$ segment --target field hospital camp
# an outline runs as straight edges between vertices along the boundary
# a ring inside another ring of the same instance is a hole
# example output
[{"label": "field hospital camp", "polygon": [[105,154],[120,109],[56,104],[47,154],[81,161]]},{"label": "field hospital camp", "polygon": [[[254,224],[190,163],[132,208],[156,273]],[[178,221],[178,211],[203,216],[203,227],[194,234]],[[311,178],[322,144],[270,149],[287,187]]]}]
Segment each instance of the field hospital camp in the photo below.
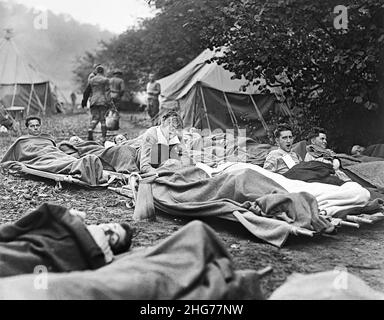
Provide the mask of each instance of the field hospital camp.
[{"label": "field hospital camp", "polygon": [[[86,17],[81,14],[85,1],[77,1],[79,9],[53,1],[44,9],[26,1],[7,2],[0,0],[0,294],[1,300],[213,300],[217,302],[231,300],[384,300],[384,52],[384,7],[381,1],[347,1],[336,8],[333,1],[318,2],[305,0],[285,1],[174,0],[126,1],[119,12],[112,12],[99,1],[100,15],[96,9]],[[160,309],[151,309],[149,305],[134,312],[143,315],[159,315]],[[47,281],[36,284],[36,276],[42,273]],[[226,305],[225,313],[236,312]]]}]

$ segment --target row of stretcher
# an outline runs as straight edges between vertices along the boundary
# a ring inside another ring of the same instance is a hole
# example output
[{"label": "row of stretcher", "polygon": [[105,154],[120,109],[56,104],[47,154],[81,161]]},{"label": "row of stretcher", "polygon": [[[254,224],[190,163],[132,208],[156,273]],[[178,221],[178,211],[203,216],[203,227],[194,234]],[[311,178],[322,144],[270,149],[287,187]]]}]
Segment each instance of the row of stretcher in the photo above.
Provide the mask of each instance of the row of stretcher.
[{"label": "row of stretcher", "polygon": [[[127,198],[126,204],[128,208],[134,209],[133,220],[151,220],[155,219],[155,211],[150,183],[157,178],[157,174],[140,174],[136,172],[129,174],[120,173],[104,170],[103,174],[108,178],[108,182],[97,187],[106,187],[110,190],[119,194]],[[59,190],[63,189],[63,183],[73,184],[89,188],[84,182],[70,175],[51,173],[30,168],[21,163],[12,167],[13,172],[21,173],[35,176],[52,180],[56,182],[55,189]],[[380,212],[368,215],[346,215],[343,219],[325,216],[336,228],[345,227],[359,228],[363,225],[370,225],[379,220],[384,219],[384,214]],[[314,231],[297,227],[292,225],[290,233],[297,236],[303,236],[312,237],[318,234]],[[234,215],[241,215],[241,213],[235,210]]]}]

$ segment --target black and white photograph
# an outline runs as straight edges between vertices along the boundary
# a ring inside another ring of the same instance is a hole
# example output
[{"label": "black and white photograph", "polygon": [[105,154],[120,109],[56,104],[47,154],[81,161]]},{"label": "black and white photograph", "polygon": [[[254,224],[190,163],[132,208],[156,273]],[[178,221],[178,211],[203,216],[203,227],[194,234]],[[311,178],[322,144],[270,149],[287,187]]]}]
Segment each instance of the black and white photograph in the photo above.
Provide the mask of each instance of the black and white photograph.
[{"label": "black and white photograph", "polygon": [[384,300],[384,0],[0,0],[0,300],[130,300],[126,307],[135,319],[219,318],[246,319],[260,307],[251,300]]}]

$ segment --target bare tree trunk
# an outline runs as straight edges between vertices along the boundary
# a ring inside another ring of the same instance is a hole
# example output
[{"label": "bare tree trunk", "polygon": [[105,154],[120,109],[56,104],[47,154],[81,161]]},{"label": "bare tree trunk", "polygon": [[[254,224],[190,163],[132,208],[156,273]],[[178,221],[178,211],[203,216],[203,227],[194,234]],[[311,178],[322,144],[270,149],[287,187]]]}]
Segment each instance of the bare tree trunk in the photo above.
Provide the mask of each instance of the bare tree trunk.
[{"label": "bare tree trunk", "polygon": [[[379,107],[379,125],[377,126],[377,130],[378,138],[382,144],[384,141],[384,87],[384,45],[381,45],[380,56],[380,61],[377,72],[378,80],[377,94]],[[383,27],[384,25],[384,10],[382,7],[378,13],[378,17],[377,21],[379,26]]]}]

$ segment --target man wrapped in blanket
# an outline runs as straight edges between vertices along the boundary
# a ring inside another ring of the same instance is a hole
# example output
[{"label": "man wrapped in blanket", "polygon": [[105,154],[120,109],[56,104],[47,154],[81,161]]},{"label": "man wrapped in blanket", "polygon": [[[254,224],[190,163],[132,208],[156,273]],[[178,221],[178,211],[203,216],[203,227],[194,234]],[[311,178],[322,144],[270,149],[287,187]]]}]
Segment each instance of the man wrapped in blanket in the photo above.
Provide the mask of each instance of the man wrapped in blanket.
[{"label": "man wrapped in blanket", "polygon": [[95,186],[100,185],[106,182],[103,172],[103,167],[102,163],[98,157],[90,154],[80,159],[65,153],[57,147],[54,137],[41,131],[42,120],[39,117],[33,116],[27,118],[25,122],[28,134],[20,137],[11,145],[1,160],[1,166],[8,169],[17,168],[22,164],[31,169],[52,173],[70,175],[90,186]]},{"label": "man wrapped in blanket", "polygon": [[95,224],[87,225],[85,221],[85,213],[50,203],[44,203],[15,222],[6,224],[0,225],[0,278],[22,274],[32,273],[36,271],[36,267],[43,267],[50,272],[66,272],[93,269],[97,269],[112,262],[115,256],[129,250],[131,245],[133,230],[126,222],[120,223]]},{"label": "man wrapped in blanket", "polygon": [[341,163],[339,159],[337,159],[335,152],[330,149],[327,149],[327,138],[326,133],[324,129],[319,127],[314,127],[309,134],[308,139],[310,140],[310,144],[306,147],[307,151],[304,161],[313,161],[313,160],[322,162],[332,164],[335,171],[336,176],[343,181],[352,181],[345,173],[340,170]]}]

